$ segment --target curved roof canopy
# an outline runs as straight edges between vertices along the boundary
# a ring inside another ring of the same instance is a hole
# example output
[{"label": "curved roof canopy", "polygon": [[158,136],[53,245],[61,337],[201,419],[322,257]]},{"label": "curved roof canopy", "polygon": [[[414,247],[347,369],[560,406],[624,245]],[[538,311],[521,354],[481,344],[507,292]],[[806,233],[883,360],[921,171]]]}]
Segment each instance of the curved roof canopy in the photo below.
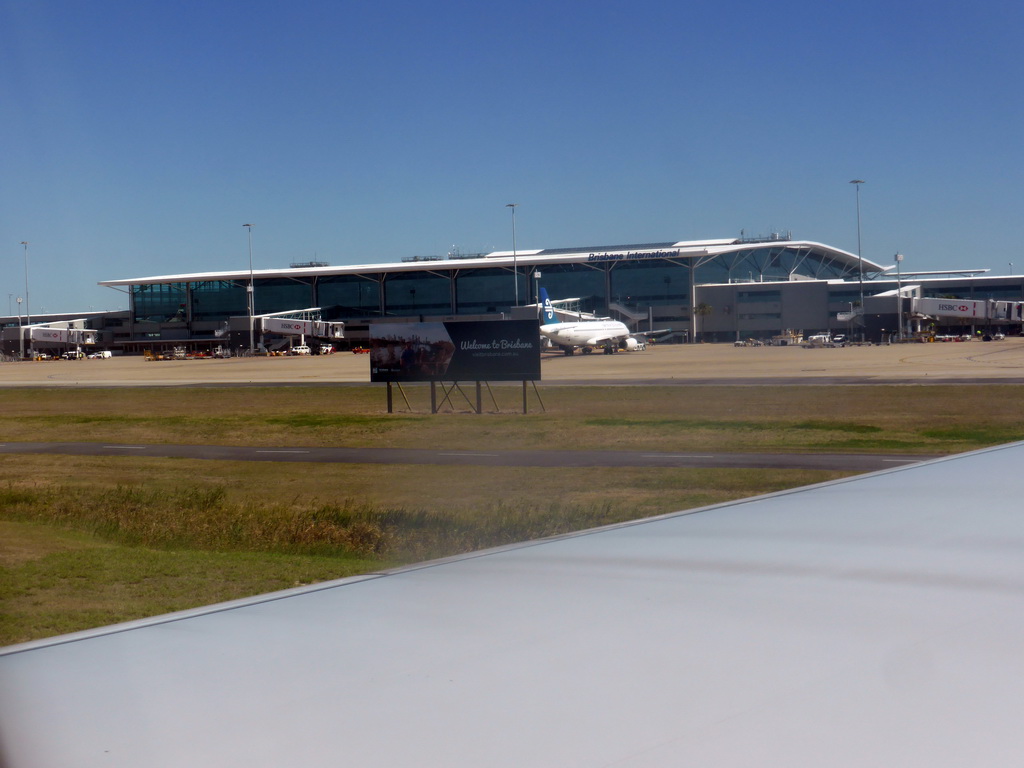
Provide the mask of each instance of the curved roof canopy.
[{"label": "curved roof canopy", "polygon": [[[455,271],[481,267],[542,266],[546,264],[624,260],[650,258],[666,258],[686,260],[754,249],[775,248],[795,249],[818,253],[841,264],[855,275],[861,266],[865,273],[882,272],[883,266],[843,250],[812,241],[776,239],[754,241],[741,239],[719,239],[713,240],[664,242],[647,244],[525,250],[519,251],[498,251],[466,258],[419,259],[408,261],[337,266],[302,267],[252,270],[253,276],[259,278],[296,278],[351,274],[377,274],[429,270],[435,272]],[[211,272],[187,273],[100,281],[99,285],[114,287],[148,284],[247,279],[251,271],[245,269]]]}]

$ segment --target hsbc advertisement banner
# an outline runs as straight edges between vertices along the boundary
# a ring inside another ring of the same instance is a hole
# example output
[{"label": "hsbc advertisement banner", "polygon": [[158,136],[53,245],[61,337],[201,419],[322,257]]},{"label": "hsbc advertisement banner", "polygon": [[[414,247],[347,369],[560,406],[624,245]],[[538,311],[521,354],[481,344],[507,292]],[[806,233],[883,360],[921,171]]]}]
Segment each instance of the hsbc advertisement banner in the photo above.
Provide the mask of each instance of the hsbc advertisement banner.
[{"label": "hsbc advertisement banner", "polygon": [[920,310],[926,313],[932,312],[942,316],[986,318],[986,302],[975,300],[941,299],[918,299],[918,306]]},{"label": "hsbc advertisement banner", "polygon": [[540,342],[538,324],[533,320],[495,320],[495,321],[370,324],[370,354],[371,382],[416,381],[515,381],[540,380]]},{"label": "hsbc advertisement banner", "polygon": [[976,300],[929,298],[918,298],[916,302],[916,309],[920,312],[941,317],[954,317],[996,320],[1022,320],[1022,306],[1020,302]]},{"label": "hsbc advertisement banner", "polygon": [[263,327],[264,331],[274,333],[282,333],[292,335],[313,335],[313,321],[273,318],[263,318]]},{"label": "hsbc advertisement banner", "polygon": [[33,341],[46,341],[54,343],[66,343],[70,340],[68,330],[64,329],[38,328],[32,328],[30,331],[30,339]]}]

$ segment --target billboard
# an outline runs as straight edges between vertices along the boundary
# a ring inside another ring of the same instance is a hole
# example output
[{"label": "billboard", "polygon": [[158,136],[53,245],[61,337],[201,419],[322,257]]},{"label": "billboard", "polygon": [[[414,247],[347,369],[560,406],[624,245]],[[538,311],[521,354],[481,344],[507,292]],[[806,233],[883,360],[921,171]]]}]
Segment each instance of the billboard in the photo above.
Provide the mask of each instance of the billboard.
[{"label": "billboard", "polygon": [[523,381],[540,379],[540,342],[537,320],[464,321],[370,324],[370,356],[371,382],[416,381]]}]

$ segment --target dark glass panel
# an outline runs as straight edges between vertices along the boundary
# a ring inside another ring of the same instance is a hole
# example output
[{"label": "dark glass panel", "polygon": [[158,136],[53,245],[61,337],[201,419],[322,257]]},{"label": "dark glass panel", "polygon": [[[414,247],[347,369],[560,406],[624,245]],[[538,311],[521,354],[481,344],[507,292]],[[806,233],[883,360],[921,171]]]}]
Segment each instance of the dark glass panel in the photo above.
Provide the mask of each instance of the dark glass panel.
[{"label": "dark glass panel", "polygon": [[942,287],[928,286],[924,286],[923,295],[927,297],[950,298],[957,298],[968,299],[973,298],[973,286],[967,285],[947,285]]},{"label": "dark glass panel", "polygon": [[720,256],[704,263],[697,267],[696,272],[696,281],[698,285],[730,282],[732,276],[732,272],[726,258]]},{"label": "dark glass panel", "polygon": [[206,281],[193,284],[192,292],[193,320],[223,320],[228,317],[235,316],[248,316],[247,292],[245,283],[229,281]]},{"label": "dark glass panel", "polygon": [[451,304],[450,281],[446,276],[420,272],[411,272],[391,275],[387,279],[384,286],[386,314],[400,316],[425,314],[436,315],[444,315],[451,314]]},{"label": "dark glass panel", "polygon": [[[542,275],[538,283],[544,287],[552,300],[580,298],[580,310],[592,312],[605,306],[605,270],[579,263],[545,265],[532,271],[540,271]],[[530,298],[531,303],[536,301],[537,285],[533,284],[533,293]]]},{"label": "dark glass panel", "polygon": [[304,309],[314,306],[312,286],[307,280],[279,279],[256,279],[254,295],[255,303],[255,315]]},{"label": "dark glass panel", "polygon": [[170,283],[169,284],[137,285],[131,287],[136,321],[148,321],[161,323],[176,322],[185,322],[187,318],[186,306],[187,298],[186,283]]},{"label": "dark glass panel", "polygon": [[380,282],[356,275],[340,275],[320,278],[317,283],[317,301],[320,306],[326,308],[330,307],[336,309],[335,315],[344,316],[371,316],[378,315],[380,311]]},{"label": "dark glass panel", "polygon": [[610,274],[611,282],[611,299],[627,306],[690,305],[690,271],[687,267],[671,262],[659,259],[615,262]]},{"label": "dark glass panel", "polygon": [[[507,312],[514,305],[516,288],[511,271],[500,268],[463,270],[456,276],[456,295],[457,313],[462,314],[480,314],[498,312]],[[519,305],[527,304],[533,302],[530,287],[520,267],[518,278]],[[540,283],[547,286],[546,271]]]}]

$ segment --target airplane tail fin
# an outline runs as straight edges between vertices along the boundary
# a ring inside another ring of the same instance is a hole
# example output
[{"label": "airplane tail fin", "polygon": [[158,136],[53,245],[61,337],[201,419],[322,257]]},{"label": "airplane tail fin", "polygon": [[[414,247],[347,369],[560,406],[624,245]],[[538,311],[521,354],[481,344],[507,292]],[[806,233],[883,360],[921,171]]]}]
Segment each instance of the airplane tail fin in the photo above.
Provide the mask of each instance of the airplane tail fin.
[{"label": "airplane tail fin", "polygon": [[552,305],[546,290],[543,286],[539,290],[541,305],[541,324],[546,325],[559,322],[553,310]]}]

